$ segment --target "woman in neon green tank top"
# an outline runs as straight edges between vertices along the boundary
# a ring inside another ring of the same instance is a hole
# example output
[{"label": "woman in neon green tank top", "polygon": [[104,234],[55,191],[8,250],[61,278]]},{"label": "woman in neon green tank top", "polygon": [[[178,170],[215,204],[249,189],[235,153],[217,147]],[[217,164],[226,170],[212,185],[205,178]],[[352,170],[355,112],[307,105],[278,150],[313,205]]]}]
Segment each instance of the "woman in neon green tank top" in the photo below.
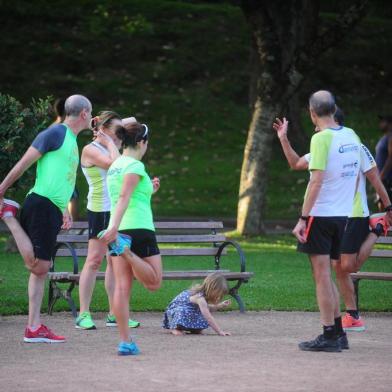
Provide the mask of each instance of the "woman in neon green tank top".
[{"label": "woman in neon green tank top", "polygon": [[[108,226],[111,206],[106,184],[106,177],[108,168],[120,154],[118,149],[121,143],[115,135],[116,128],[121,127],[122,121],[119,115],[110,111],[104,111],[92,120],[92,127],[96,137],[93,142],[83,147],[81,158],[81,166],[89,187],[87,207],[89,230],[88,254],[81,273],[79,285],[80,309],[79,316],[76,320],[76,328],[89,330],[96,329],[95,323],[92,319],[89,308],[96,279],[96,274],[100,267],[107,250],[106,246],[97,239],[97,234]],[[105,287],[109,302],[109,312],[106,322],[106,326],[116,326],[116,321],[112,312],[112,308],[114,289],[114,278],[110,256],[107,255],[107,264],[105,276]],[[140,323],[130,320],[130,326],[135,327]]]},{"label": "woman in neon green tank top", "polygon": [[160,287],[162,278],[162,266],[160,253],[156,240],[150,201],[151,195],[159,189],[159,179],[155,178],[151,180],[147,173],[141,160],[147,150],[148,142],[148,127],[142,124],[135,123],[126,125],[115,133],[122,142],[123,153],[109,168],[107,178],[108,189],[112,204],[109,228],[101,238],[104,243],[116,242],[119,235],[127,235],[131,237],[132,242],[120,252],[114,252],[112,247],[112,260],[115,283],[113,310],[116,317],[121,340],[118,350],[119,355],[133,355],[139,352],[135,344],[130,339],[127,321],[129,317],[129,300],[134,276],[138,280],[150,291],[155,291]]}]

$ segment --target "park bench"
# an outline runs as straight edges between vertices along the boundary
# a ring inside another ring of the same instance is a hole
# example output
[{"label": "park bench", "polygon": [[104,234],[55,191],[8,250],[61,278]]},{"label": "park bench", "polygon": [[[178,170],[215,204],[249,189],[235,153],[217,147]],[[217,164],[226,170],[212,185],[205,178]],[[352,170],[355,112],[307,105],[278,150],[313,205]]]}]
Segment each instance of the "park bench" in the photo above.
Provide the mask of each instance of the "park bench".
[{"label": "park bench", "polygon": [[[392,272],[357,272],[355,273],[351,273],[351,277],[353,281],[355,290],[357,305],[359,310],[359,284],[361,280],[371,280],[388,281],[392,281]],[[392,246],[388,249],[374,249],[369,257],[376,258],[392,258]],[[379,237],[376,243],[386,245],[392,245],[392,240],[391,231],[389,231],[388,236],[384,237]]]},{"label": "park bench", "polygon": [[[245,272],[245,256],[239,244],[226,238],[220,231],[224,228],[222,222],[207,221],[209,222],[155,222],[157,239],[163,258],[163,267],[165,263],[165,256],[187,256],[194,258],[204,256],[212,256],[214,263],[210,270],[204,270],[196,269],[176,271],[163,270],[163,280],[196,280],[203,279],[209,274],[216,271],[220,271],[232,285],[229,293],[237,302],[242,313],[246,310],[238,291],[241,285],[246,282],[253,276],[253,272]],[[52,314],[54,305],[59,298],[65,299],[70,306],[73,316],[77,317],[77,309],[72,297],[72,291],[79,282],[80,275],[79,258],[85,258],[87,254],[88,236],[87,232],[88,226],[87,222],[74,222],[73,227],[69,232],[61,232],[57,237],[57,243],[53,260],[53,265],[48,275],[49,282],[48,313]],[[221,269],[221,257],[226,254],[228,246],[234,247],[237,253],[239,264],[239,272],[225,269]],[[55,271],[56,261],[59,257],[71,257],[73,265],[72,271]],[[97,272],[97,280],[104,280],[105,272]],[[61,287],[63,283],[67,284],[65,289]],[[192,259],[186,262],[192,263]]]}]

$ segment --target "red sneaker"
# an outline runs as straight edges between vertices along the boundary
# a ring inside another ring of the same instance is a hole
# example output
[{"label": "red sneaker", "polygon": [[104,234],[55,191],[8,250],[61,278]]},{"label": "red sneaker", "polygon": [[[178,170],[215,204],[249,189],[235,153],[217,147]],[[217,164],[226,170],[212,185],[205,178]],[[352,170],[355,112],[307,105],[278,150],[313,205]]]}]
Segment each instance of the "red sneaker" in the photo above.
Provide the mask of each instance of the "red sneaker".
[{"label": "red sneaker", "polygon": [[1,210],[0,211],[0,218],[9,217],[16,217],[17,214],[20,207],[20,205],[14,201],[7,199],[3,199],[3,206]]},{"label": "red sneaker", "polygon": [[24,339],[24,342],[33,343],[61,343],[65,342],[65,337],[63,336],[58,336],[53,333],[49,328],[44,325],[41,325],[35,332],[31,331],[29,327],[26,327]]},{"label": "red sneaker", "polygon": [[355,331],[360,332],[366,330],[365,325],[362,319],[361,318],[357,319],[356,319],[349,314],[347,312],[344,317],[342,319],[342,324],[344,331]]},{"label": "red sneaker", "polygon": [[[372,229],[380,229],[381,233],[383,233],[385,237],[386,236],[388,232],[389,227],[387,222],[385,218],[386,214],[387,213],[378,213],[376,214],[372,214],[369,218],[369,224]],[[381,227],[376,228],[378,227],[376,226],[381,225]]]}]

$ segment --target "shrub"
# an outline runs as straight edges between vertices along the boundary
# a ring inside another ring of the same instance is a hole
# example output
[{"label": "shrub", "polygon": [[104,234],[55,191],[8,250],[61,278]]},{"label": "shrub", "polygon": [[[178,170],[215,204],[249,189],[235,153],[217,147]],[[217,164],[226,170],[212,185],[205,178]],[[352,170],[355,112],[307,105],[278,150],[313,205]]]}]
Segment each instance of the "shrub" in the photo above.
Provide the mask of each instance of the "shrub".
[{"label": "shrub", "polygon": [[[26,151],[37,134],[51,124],[51,115],[50,117],[51,107],[50,102],[52,98],[48,97],[44,99],[32,100],[29,107],[25,107],[17,100],[11,96],[0,93],[0,181],[2,181],[7,174],[18,161]],[[25,193],[32,184],[34,175],[33,176],[34,169],[30,168],[27,173],[18,180],[10,190],[12,194],[17,190]]]}]

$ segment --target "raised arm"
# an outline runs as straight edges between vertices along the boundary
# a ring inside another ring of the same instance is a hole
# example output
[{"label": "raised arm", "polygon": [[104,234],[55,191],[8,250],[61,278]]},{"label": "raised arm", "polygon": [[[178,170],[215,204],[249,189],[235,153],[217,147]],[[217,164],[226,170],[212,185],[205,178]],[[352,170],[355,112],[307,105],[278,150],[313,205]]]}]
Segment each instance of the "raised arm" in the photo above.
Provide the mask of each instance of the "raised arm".
[{"label": "raised arm", "polygon": [[106,155],[101,152],[95,147],[91,145],[85,146],[82,152],[82,164],[85,166],[96,166],[101,168],[107,170],[114,161],[120,156],[120,152],[111,138],[107,135],[102,132],[98,132],[97,135],[96,141],[108,149],[109,155]]},{"label": "raised arm", "polygon": [[276,132],[282,147],[283,151],[291,169],[296,170],[308,170],[308,162],[304,156],[300,157],[292,147],[287,136],[288,122],[285,117],[281,120],[277,118],[273,125],[273,127]]}]

